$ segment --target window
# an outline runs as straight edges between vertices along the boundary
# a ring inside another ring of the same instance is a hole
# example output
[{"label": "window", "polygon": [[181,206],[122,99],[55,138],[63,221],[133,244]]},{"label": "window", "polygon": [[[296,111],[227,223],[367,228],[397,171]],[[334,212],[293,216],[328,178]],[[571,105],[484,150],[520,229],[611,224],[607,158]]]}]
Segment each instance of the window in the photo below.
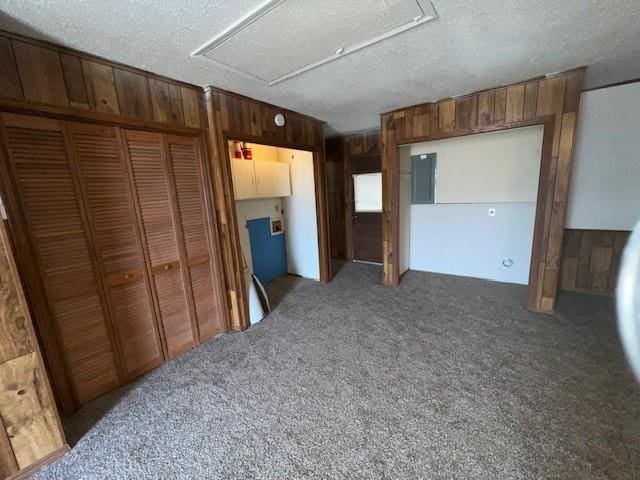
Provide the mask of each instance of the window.
[{"label": "window", "polygon": [[411,204],[435,204],[435,187],[436,155],[434,153],[411,156]]},{"label": "window", "polygon": [[355,213],[375,213],[382,212],[382,175],[380,171],[376,173],[357,174],[353,174],[354,196]]}]

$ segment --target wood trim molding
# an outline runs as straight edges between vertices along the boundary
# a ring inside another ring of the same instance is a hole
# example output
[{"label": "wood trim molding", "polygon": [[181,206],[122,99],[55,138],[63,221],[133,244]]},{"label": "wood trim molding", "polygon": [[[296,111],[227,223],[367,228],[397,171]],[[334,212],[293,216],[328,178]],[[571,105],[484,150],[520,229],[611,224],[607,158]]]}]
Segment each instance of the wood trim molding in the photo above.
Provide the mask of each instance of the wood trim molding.
[{"label": "wood trim molding", "polygon": [[9,477],[5,480],[26,480],[39,471],[58,460],[70,451],[69,445],[65,444],[64,446],[53,452],[36,463],[27,468],[20,470]]},{"label": "wood trim molding", "polygon": [[390,286],[399,285],[399,145],[509,129],[538,124],[544,124],[543,150],[529,284],[528,308],[533,311],[547,313],[553,312],[557,293],[561,251],[576,130],[577,117],[584,73],[584,68],[552,75],[459,97],[392,111],[381,115],[382,168],[383,176],[383,283]]}]

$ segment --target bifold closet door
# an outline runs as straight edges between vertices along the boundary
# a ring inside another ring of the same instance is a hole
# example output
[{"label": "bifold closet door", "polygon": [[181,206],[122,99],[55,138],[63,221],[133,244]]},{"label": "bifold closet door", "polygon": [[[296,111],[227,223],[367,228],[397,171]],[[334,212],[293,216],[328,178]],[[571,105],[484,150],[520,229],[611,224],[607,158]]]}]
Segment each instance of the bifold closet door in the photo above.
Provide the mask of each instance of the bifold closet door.
[{"label": "bifold closet door", "polygon": [[168,135],[165,140],[176,195],[178,219],[183,236],[186,262],[192,291],[195,313],[197,321],[200,342],[210,338],[223,331],[223,324],[213,282],[213,271],[207,230],[211,227],[207,219],[203,179],[207,177],[202,169],[198,141],[195,137],[175,136]]},{"label": "bifold closet door", "polygon": [[70,160],[64,123],[56,120],[3,113],[4,134],[9,156],[8,170],[13,177],[12,181],[22,213],[25,219],[41,279],[28,279],[36,292],[40,290],[33,282],[43,286],[49,307],[49,311],[63,346],[65,359],[77,399],[83,403],[117,387],[122,381],[114,353],[115,351],[95,261],[78,185]]},{"label": "bifold closet door", "polygon": [[128,178],[128,172],[117,129],[112,127],[73,123],[67,125],[71,136],[72,150],[79,174],[80,183],[88,213],[88,220],[99,264],[104,280],[113,325],[127,380],[134,378],[162,363],[164,359],[160,335],[155,316],[151,290],[144,259]]},{"label": "bifold closet door", "polygon": [[142,226],[143,238],[155,289],[157,303],[161,321],[164,330],[168,356],[172,358],[194,346],[197,341],[196,328],[191,313],[188,298],[188,285],[185,285],[185,278],[179,243],[182,241],[178,225],[174,223],[175,208],[169,183],[165,156],[164,139],[161,134],[128,130],[123,132],[130,168],[135,198]]}]

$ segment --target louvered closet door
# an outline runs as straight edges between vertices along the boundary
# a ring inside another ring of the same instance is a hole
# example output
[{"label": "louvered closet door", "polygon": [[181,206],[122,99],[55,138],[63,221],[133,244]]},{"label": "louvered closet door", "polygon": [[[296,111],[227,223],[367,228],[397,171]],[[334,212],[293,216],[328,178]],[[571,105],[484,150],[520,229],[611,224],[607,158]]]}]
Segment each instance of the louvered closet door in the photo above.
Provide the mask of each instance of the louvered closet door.
[{"label": "louvered closet door", "polygon": [[103,273],[115,330],[127,378],[134,378],[162,363],[163,356],[159,332],[156,323],[153,302],[140,240],[137,229],[135,213],[129,189],[127,168],[115,127],[82,124],[69,124],[73,149],[98,259]]},{"label": "louvered closet door", "polygon": [[126,145],[132,172],[135,194],[142,224],[144,241],[151,267],[160,315],[165,334],[165,339],[169,356],[174,357],[194,346],[196,342],[195,330],[192,325],[187,298],[187,293],[181,268],[178,232],[173,220],[172,205],[165,165],[162,138],[160,134],[144,132],[125,131]]},{"label": "louvered closet door", "polygon": [[211,262],[207,232],[209,225],[205,211],[206,202],[202,184],[204,176],[201,167],[197,141],[196,137],[166,136],[167,144],[172,170],[178,206],[179,220],[181,224],[186,254],[186,262],[188,266],[199,332],[201,341],[220,333],[223,329],[213,283]]},{"label": "louvered closet door", "polygon": [[69,160],[62,122],[36,117],[2,114],[12,171],[15,178],[20,205],[25,215],[45,290],[50,311],[60,333],[66,359],[77,397],[82,404],[120,385],[109,327],[100,294],[77,189]]}]

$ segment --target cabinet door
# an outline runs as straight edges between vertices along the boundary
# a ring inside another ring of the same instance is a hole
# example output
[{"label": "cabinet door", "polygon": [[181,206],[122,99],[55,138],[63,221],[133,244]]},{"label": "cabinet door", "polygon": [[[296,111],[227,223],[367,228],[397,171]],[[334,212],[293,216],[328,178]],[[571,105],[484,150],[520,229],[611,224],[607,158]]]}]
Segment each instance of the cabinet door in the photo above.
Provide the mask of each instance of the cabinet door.
[{"label": "cabinet door", "polygon": [[78,170],[97,256],[104,276],[115,331],[127,378],[131,379],[162,363],[163,355],[143,254],[129,187],[127,168],[121,150],[116,128],[82,124],[69,124],[74,155]]},{"label": "cabinet door", "polygon": [[234,189],[234,195],[236,200],[256,198],[256,180],[254,168],[254,161],[241,159],[231,159],[231,163]]},{"label": "cabinet door", "polygon": [[219,299],[214,284],[212,261],[207,230],[211,228],[206,213],[206,200],[202,183],[205,176],[201,168],[197,137],[167,136],[167,146],[178,208],[178,217],[184,240],[185,256],[199,334],[200,342],[223,331],[223,326],[218,303]]},{"label": "cabinet door", "polygon": [[289,170],[289,164],[285,163],[269,162],[261,162],[257,161],[255,166],[257,189],[257,196],[260,198],[266,198],[290,196],[291,194]]},{"label": "cabinet door", "polygon": [[14,177],[21,207],[25,217],[51,315],[60,335],[76,397],[82,404],[116,387],[121,383],[105,306],[98,282],[78,187],[69,161],[68,150],[62,122],[37,117],[3,114],[10,166]]},{"label": "cabinet door", "polygon": [[130,162],[136,202],[141,220],[145,248],[152,272],[158,309],[163,327],[168,354],[172,358],[194,346],[196,341],[196,337],[189,311],[186,288],[181,270],[178,231],[174,222],[174,206],[171,198],[165,165],[163,142],[161,134],[147,132],[125,131],[126,148]]}]

